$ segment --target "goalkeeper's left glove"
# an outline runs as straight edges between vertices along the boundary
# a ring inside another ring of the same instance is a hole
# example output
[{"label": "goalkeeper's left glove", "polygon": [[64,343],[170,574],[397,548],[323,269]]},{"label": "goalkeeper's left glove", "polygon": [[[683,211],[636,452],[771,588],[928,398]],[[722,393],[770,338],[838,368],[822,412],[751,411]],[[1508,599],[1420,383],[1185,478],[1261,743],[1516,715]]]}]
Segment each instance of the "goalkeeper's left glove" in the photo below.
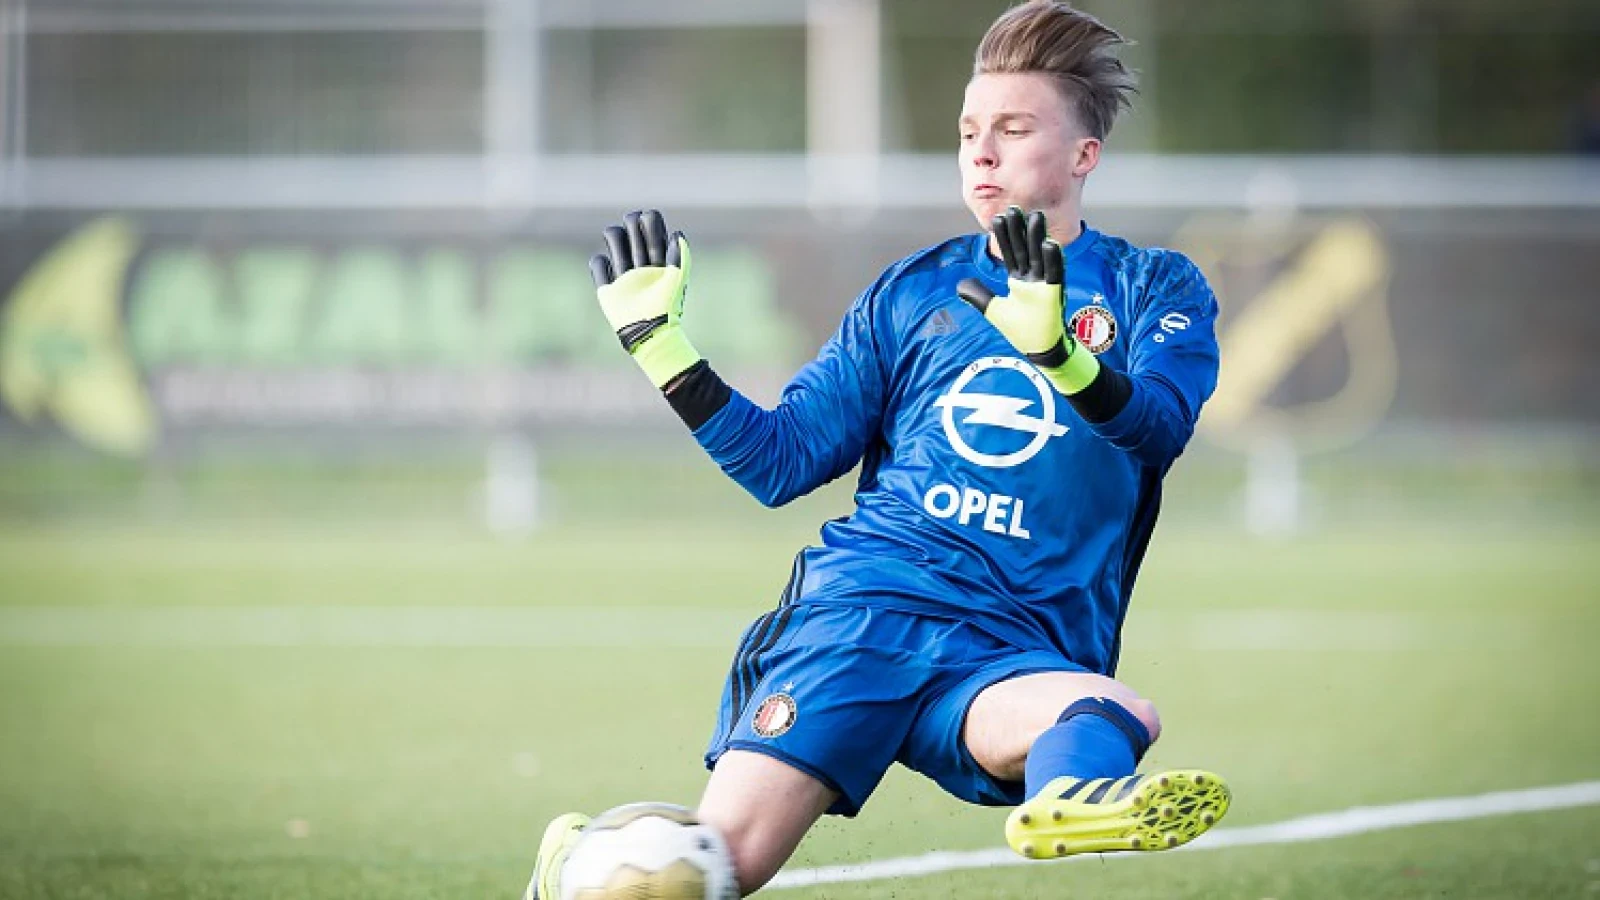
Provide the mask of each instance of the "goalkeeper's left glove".
[{"label": "goalkeeper's left glove", "polygon": [[656,210],[628,213],[622,226],[610,226],[603,232],[609,253],[592,256],[590,266],[601,309],[624,347],[656,387],[661,389],[702,360],[680,326],[692,258],[688,242],[681,232],[668,233],[662,215]]},{"label": "goalkeeper's left glove", "polygon": [[964,279],[955,289],[960,297],[978,310],[1047,377],[1060,393],[1069,397],[1086,389],[1100,370],[1099,361],[1065,332],[1063,299],[1064,265],[1061,246],[1047,237],[1046,222],[1042,211],[1025,215],[1019,207],[1013,206],[993,219],[991,227],[1008,274],[1007,295],[995,295],[981,280],[973,278]]}]

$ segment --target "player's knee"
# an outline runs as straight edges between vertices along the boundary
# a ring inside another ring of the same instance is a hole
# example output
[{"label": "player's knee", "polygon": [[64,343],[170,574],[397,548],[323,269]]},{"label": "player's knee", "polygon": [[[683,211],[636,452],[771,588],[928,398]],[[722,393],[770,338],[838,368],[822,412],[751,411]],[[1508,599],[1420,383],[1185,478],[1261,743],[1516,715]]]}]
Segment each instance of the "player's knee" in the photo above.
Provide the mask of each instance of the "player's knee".
[{"label": "player's knee", "polygon": [[812,824],[830,807],[836,795],[822,782],[788,764],[767,755],[743,751],[729,751],[718,762],[696,813],[701,821],[722,833],[732,856],[737,879],[744,894],[752,893],[767,883],[785,863]]},{"label": "player's knee", "polygon": [[741,829],[723,829],[722,833],[731,855],[737,880],[742,896],[752,894],[767,884],[782,866],[787,854],[772,846],[758,828]]},{"label": "player's knee", "polygon": [[1149,742],[1153,744],[1159,737],[1161,732],[1161,724],[1158,712],[1155,705],[1150,701],[1142,699],[1123,700],[1120,704],[1143,725],[1148,735]]},{"label": "player's knee", "polygon": [[749,895],[766,885],[777,873],[790,856],[809,822],[801,823],[790,821],[781,815],[764,814],[752,805],[735,808],[700,808],[699,818],[722,834],[731,857],[741,895]]}]

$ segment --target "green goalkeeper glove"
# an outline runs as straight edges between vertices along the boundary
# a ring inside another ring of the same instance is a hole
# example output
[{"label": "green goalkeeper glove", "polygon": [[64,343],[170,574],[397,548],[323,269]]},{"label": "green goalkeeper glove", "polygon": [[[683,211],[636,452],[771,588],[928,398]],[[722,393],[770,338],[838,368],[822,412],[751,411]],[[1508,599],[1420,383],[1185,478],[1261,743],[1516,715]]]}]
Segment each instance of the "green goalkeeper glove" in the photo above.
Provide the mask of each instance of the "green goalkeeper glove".
[{"label": "green goalkeeper glove", "polygon": [[1014,206],[992,220],[991,227],[1008,274],[1008,294],[997,296],[977,278],[966,278],[956,286],[958,295],[984,315],[1016,349],[1022,352],[1064,396],[1076,394],[1088,386],[1100,369],[1098,360],[1065,332],[1063,300],[1064,266],[1061,246],[1047,237],[1045,216],[1039,210],[1027,215]]},{"label": "green goalkeeper glove", "polygon": [[662,215],[656,210],[630,212],[624,219],[624,226],[610,226],[603,231],[609,254],[597,254],[589,260],[600,307],[624,347],[656,387],[662,388],[702,359],[680,327],[690,269],[691,254],[688,242],[681,232],[668,233]]}]

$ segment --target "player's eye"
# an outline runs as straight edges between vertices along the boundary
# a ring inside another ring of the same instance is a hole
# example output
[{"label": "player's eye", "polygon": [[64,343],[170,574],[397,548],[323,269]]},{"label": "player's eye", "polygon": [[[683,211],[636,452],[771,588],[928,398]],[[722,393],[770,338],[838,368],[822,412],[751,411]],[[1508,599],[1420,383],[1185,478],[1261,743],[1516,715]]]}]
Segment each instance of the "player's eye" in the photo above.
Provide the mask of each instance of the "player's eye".
[{"label": "player's eye", "polygon": [[1018,137],[1026,135],[1031,132],[1025,129],[1006,129],[1003,133],[1007,136],[1014,137]]}]

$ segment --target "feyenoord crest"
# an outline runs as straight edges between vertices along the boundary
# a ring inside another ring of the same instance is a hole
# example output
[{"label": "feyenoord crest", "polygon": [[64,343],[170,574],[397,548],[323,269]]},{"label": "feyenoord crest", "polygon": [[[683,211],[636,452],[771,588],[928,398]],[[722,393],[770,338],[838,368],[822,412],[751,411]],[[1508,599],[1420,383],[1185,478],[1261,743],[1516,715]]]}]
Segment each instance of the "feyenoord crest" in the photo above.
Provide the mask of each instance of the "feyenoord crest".
[{"label": "feyenoord crest", "polygon": [[782,735],[792,727],[797,717],[797,708],[794,700],[787,694],[779,693],[768,696],[758,707],[753,720],[753,730],[762,737],[770,738]]},{"label": "feyenoord crest", "polygon": [[1081,308],[1073,314],[1068,323],[1068,329],[1078,343],[1097,355],[1109,348],[1115,340],[1117,328],[1116,322],[1107,309],[1098,305],[1092,305]]}]

